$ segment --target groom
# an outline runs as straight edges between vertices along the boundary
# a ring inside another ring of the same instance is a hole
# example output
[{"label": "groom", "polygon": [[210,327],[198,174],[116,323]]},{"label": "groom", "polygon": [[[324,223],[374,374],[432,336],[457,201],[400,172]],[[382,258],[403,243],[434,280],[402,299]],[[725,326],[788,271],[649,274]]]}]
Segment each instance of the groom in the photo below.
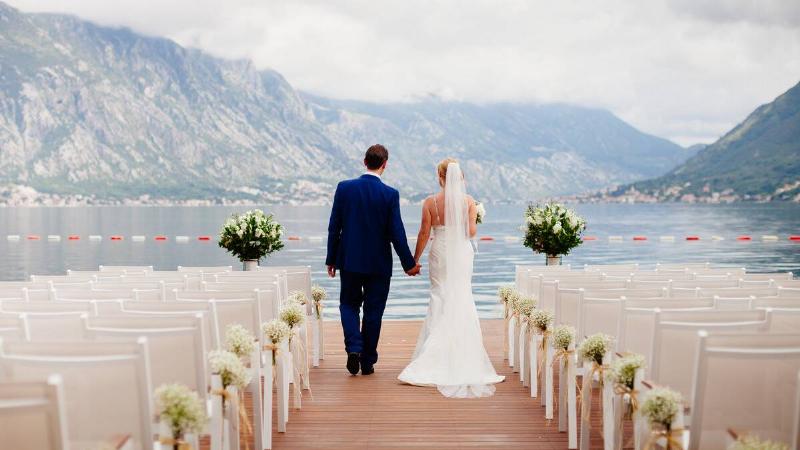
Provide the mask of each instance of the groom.
[{"label": "groom", "polygon": [[[345,348],[348,354],[347,369],[352,375],[356,375],[360,368],[363,375],[371,375],[378,358],[376,350],[379,338],[382,318],[388,296],[393,263],[390,244],[394,246],[405,272],[410,276],[418,276],[420,269],[409,249],[400,211],[398,191],[382,182],[381,177],[387,166],[388,150],[381,145],[373,145],[367,150],[364,161],[367,170],[361,177],[340,182],[336,190],[329,223],[326,264],[329,276],[334,278],[338,268],[341,278],[340,311],[345,340]],[[363,320],[359,326],[362,304],[363,308]]]}]

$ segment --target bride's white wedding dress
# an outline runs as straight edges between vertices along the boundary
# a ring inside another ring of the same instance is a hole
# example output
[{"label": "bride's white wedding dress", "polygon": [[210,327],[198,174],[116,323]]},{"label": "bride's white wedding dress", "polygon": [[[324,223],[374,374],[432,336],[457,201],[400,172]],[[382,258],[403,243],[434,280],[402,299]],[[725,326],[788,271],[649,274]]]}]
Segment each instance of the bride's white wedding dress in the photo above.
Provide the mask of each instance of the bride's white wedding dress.
[{"label": "bride's white wedding dress", "polygon": [[429,255],[431,291],[428,313],[420,333],[411,363],[402,372],[398,378],[405,383],[423,386],[436,386],[444,396],[462,398],[491,396],[495,390],[494,384],[503,381],[504,377],[497,374],[489,359],[483,344],[482,334],[475,304],[473,299],[471,282],[473,267],[474,252],[468,237],[466,193],[462,174],[458,165],[452,162],[448,167],[445,186],[445,226],[433,227],[433,241]]}]

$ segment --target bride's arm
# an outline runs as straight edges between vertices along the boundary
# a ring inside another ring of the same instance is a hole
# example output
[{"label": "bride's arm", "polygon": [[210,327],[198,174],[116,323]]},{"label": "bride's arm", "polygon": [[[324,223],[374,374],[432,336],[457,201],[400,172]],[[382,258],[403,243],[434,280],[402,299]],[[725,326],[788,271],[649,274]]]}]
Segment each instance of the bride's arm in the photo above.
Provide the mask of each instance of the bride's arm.
[{"label": "bride's arm", "polygon": [[476,204],[473,198],[468,196],[467,200],[468,204],[469,227],[468,229],[470,238],[474,238],[477,233],[477,211]]},{"label": "bride's arm", "polygon": [[418,264],[430,238],[430,235],[432,219],[429,206],[429,199],[426,199],[423,204],[421,218],[421,223],[416,245],[415,255],[414,256]]}]

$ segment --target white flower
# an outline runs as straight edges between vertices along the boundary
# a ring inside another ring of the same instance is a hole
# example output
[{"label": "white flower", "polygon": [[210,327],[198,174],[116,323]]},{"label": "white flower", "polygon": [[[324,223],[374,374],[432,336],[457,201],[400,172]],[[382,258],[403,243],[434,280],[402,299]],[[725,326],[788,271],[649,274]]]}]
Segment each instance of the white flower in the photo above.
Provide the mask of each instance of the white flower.
[{"label": "white flower", "polygon": [[581,359],[594,361],[598,364],[603,364],[604,357],[608,351],[612,338],[604,333],[598,333],[586,338],[580,345],[577,350]]},{"label": "white flower", "polygon": [[567,325],[560,325],[554,328],[553,334],[552,347],[558,350],[567,350],[574,340],[575,332],[575,328],[571,326]]},{"label": "white flower", "polygon": [[530,324],[541,332],[547,331],[551,327],[553,319],[553,313],[547,310],[537,309],[531,313],[529,320]]},{"label": "white flower", "polygon": [[288,298],[288,302],[295,303],[300,305],[304,305],[308,303],[308,299],[304,291],[295,290],[290,292]]},{"label": "white flower", "polygon": [[645,365],[645,359],[643,355],[637,354],[629,354],[616,359],[612,362],[606,374],[607,379],[616,384],[618,384],[633,390],[634,377],[637,370]]},{"label": "white flower", "polygon": [[553,225],[552,229],[553,233],[559,234],[562,230],[562,227],[560,222],[556,222],[555,225]]},{"label": "white flower", "polygon": [[209,353],[209,364],[213,374],[219,374],[222,380],[223,387],[234,386],[241,392],[250,382],[250,372],[243,364],[240,358],[233,353],[221,350],[214,350]]},{"label": "white flower", "polygon": [[181,384],[165,384],[158,387],[155,391],[155,399],[156,413],[160,421],[166,422],[174,436],[182,437],[187,433],[198,433],[202,431],[207,421],[205,406],[196,392]]},{"label": "white flower", "polygon": [[669,428],[674,420],[675,416],[679,411],[682,403],[682,398],[680,394],[668,388],[657,387],[650,390],[640,408],[640,412],[648,421],[651,425],[658,425]]},{"label": "white flower", "polygon": [[235,354],[241,358],[248,358],[256,348],[256,344],[255,339],[246,328],[239,324],[232,324],[227,327],[226,334],[226,346],[227,350]]},{"label": "white flower", "polygon": [[255,236],[258,238],[262,237],[263,233],[261,228],[256,228],[255,232]]},{"label": "white flower", "polygon": [[284,321],[291,329],[303,322],[305,315],[301,305],[297,304],[298,303],[289,302],[281,311],[279,315],[280,319]]},{"label": "white flower", "polygon": [[262,331],[265,337],[273,344],[277,345],[289,337],[291,333],[290,327],[283,321],[279,319],[274,319],[270,321],[262,324]]}]

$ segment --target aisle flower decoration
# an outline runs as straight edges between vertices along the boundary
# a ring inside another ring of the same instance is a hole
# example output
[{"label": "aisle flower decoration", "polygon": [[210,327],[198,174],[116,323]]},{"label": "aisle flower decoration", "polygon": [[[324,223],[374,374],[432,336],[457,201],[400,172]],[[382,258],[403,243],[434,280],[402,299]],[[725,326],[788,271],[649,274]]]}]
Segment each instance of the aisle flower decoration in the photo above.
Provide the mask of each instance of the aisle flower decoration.
[{"label": "aisle flower decoration", "polygon": [[273,367],[276,363],[276,359],[279,347],[282,342],[289,338],[291,334],[291,328],[282,320],[278,319],[274,319],[262,324],[262,332],[269,344],[270,345],[265,345],[265,349],[271,350],[272,354],[272,361]]},{"label": "aisle flower decoration", "polygon": [[298,290],[294,290],[289,293],[288,298],[288,303],[292,303],[305,306],[308,302],[308,298],[305,292]]},{"label": "aisle flower decoration", "polygon": [[568,325],[559,325],[554,328],[552,335],[552,344],[553,348],[560,352],[563,351],[568,351],[575,338],[575,328]]},{"label": "aisle flower decoration", "polygon": [[292,354],[294,371],[293,376],[294,404],[299,407],[301,399],[301,392],[303,384],[303,379],[307,369],[307,361],[305,357],[305,344],[302,339],[295,339],[294,333],[296,328],[305,321],[305,311],[303,306],[297,301],[289,301],[280,312],[279,317],[290,329],[288,340],[289,344],[289,350]]},{"label": "aisle flower decoration", "polygon": [[168,437],[161,436],[159,442],[163,445],[170,445],[175,449],[182,450],[191,448],[185,439],[187,433],[201,433],[207,421],[205,407],[198,394],[184,385],[178,384],[165,384],[158,387],[154,392],[156,412],[159,420],[166,423],[172,435]]},{"label": "aisle flower decoration", "polygon": [[477,215],[476,218],[476,223],[478,224],[482,224],[484,219],[486,215],[486,210],[484,204],[480,202],[475,203]]},{"label": "aisle flower decoration", "polygon": [[248,360],[253,351],[256,350],[256,340],[252,334],[243,326],[239,324],[230,324],[226,330],[226,348],[229,352],[233,353],[243,360]]},{"label": "aisle flower decoration", "polygon": [[608,381],[614,384],[615,393],[622,396],[624,407],[624,419],[631,419],[633,413],[638,410],[638,393],[635,389],[634,383],[636,371],[645,366],[645,359],[643,355],[637,354],[627,354],[615,360],[611,363],[606,375]]},{"label": "aisle flower decoration", "polygon": [[319,285],[314,285],[311,289],[312,299],[314,307],[315,315],[318,320],[322,319],[323,306],[323,302],[327,299],[327,291]]},{"label": "aisle flower decoration", "polygon": [[648,392],[641,406],[640,410],[642,415],[648,422],[651,428],[651,435],[644,448],[653,448],[658,441],[663,438],[666,440],[666,449],[682,449],[682,445],[679,438],[675,434],[683,430],[673,428],[674,422],[681,409],[682,401],[682,397],[679,393],[668,388],[661,387],[657,387]]},{"label": "aisle flower decoration", "polygon": [[246,436],[252,435],[252,426],[246,412],[243,399],[242,401],[244,391],[251,381],[251,375],[249,370],[242,362],[239,356],[229,351],[223,350],[212,350],[209,354],[209,363],[212,373],[219,375],[221,379],[222,389],[212,390],[211,394],[217,395],[221,396],[223,411],[227,408],[227,404],[230,394],[228,387],[232,386],[236,388],[240,396],[239,403],[239,419],[244,428]]},{"label": "aisle flower decoration", "polygon": [[550,329],[552,325],[553,318],[553,314],[550,310],[536,309],[531,314],[529,320],[529,324],[542,335],[549,335]]},{"label": "aisle flower decoration", "polygon": [[521,320],[527,320],[536,308],[536,300],[532,297],[525,296],[521,297],[513,303],[513,313]]},{"label": "aisle flower decoration", "polygon": [[582,243],[581,234],[586,227],[586,221],[573,211],[557,203],[549,203],[542,206],[529,205],[525,213],[525,224],[522,228],[525,233],[524,246],[529,248],[538,253],[543,253],[550,257],[566,255],[574,248]]},{"label": "aisle flower decoration", "polygon": [[588,360],[597,365],[602,366],[604,356],[608,351],[612,338],[604,333],[597,333],[586,338],[579,346],[577,350],[581,359]]},{"label": "aisle flower decoration", "polygon": [[504,308],[504,318],[508,318],[510,310],[509,305],[509,300],[516,291],[513,286],[501,286],[498,290],[498,300],[503,304]]},{"label": "aisle flower decoration", "polygon": [[[304,321],[305,315],[301,303],[289,301],[280,312],[279,317],[282,321],[286,323],[291,330],[293,330]],[[293,339],[290,334],[289,340]]]},{"label": "aisle flower decoration", "polygon": [[751,435],[741,436],[728,447],[728,450],[789,450],[789,446],[782,443],[769,440],[761,440],[759,437]]},{"label": "aisle flower decoration", "polygon": [[224,248],[241,261],[254,260],[258,261],[274,252],[281,250],[284,246],[281,238],[283,234],[283,227],[275,221],[272,215],[266,215],[262,210],[257,209],[248,211],[243,214],[234,214],[227,220],[219,234],[219,247]]}]

